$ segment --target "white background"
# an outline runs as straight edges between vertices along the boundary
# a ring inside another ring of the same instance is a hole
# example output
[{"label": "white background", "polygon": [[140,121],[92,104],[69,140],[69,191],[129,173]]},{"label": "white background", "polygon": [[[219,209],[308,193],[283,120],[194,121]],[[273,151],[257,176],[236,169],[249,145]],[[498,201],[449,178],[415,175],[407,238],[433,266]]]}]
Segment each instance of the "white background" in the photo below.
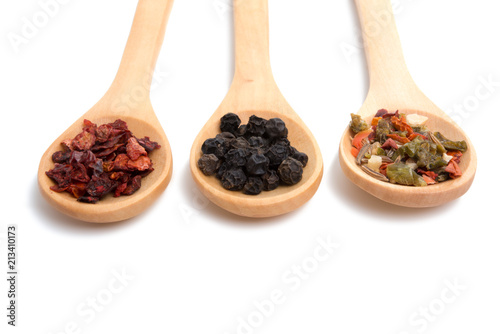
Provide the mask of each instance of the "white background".
[{"label": "white background", "polygon": [[[260,333],[499,333],[500,294],[498,204],[498,132],[500,97],[499,5],[495,1],[409,0],[394,1],[396,20],[409,70],[424,93],[459,122],[474,143],[479,160],[476,178],[469,192],[457,201],[437,208],[418,210],[390,206],[361,191],[344,178],[338,162],[338,144],[351,112],[357,112],[367,92],[367,74],[354,3],[350,0],[273,0],[269,1],[271,58],[275,79],[285,97],[314,133],[323,153],[325,172],[321,186],[313,199],[299,210],[278,218],[257,220],[243,219],[220,210],[200,196],[190,176],[187,157],[195,136],[223,98],[231,82],[233,70],[232,14],[229,0],[177,0],[173,8],[159,60],[151,101],[173,147],[174,171],[171,184],[150,210],[131,220],[111,225],[90,225],[67,218],[50,208],[37,192],[36,175],[40,157],[53,139],[104,95],[116,73],[137,4],[136,0],[68,0],[37,34],[16,50],[7,37],[21,33],[24,18],[31,20],[42,9],[36,0],[1,1],[0,10],[1,179],[0,282],[1,333],[6,326],[6,224],[18,224],[19,286],[18,333]],[[340,245],[332,254],[324,253],[316,268],[311,259],[320,241],[335,241]],[[272,308],[263,301],[281,290],[283,297]],[[301,278],[289,270],[305,264],[310,273]],[[123,271],[127,278],[124,284],[114,278]],[[98,311],[91,311],[91,299],[96,298]],[[264,316],[255,303],[268,306]],[[459,291],[447,290],[450,284],[459,285]],[[482,82],[488,79],[496,84],[488,87]],[[490,95],[476,98],[477,90]]]}]

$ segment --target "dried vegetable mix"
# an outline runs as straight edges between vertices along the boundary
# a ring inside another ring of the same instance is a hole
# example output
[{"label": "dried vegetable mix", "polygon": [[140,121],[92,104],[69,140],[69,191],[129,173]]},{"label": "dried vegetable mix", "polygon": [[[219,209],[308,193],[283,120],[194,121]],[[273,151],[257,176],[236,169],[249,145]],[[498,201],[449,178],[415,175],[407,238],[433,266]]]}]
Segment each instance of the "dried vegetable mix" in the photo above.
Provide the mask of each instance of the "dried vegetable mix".
[{"label": "dried vegetable mix", "polygon": [[67,139],[61,142],[63,149],[54,153],[51,158],[55,164],[54,168],[46,172],[46,175],[55,181],[56,185],[49,188],[56,192],[70,192],[78,201],[88,203],[96,203],[105,195],[112,192],[115,197],[134,194],[141,186],[141,180],[155,169],[148,154],[154,150],[160,148],[159,144],[146,137],[139,139],[134,136],[128,128],[126,122],[118,119],[112,123],[97,125],[88,120],[84,120],[83,131],[71,139]]},{"label": "dried vegetable mix", "polygon": [[439,132],[432,132],[425,124],[427,117],[416,114],[390,113],[384,109],[380,109],[369,124],[358,115],[351,114],[350,128],[354,134],[351,151],[361,169],[376,179],[397,184],[412,186],[425,186],[460,177],[462,173],[459,164],[463,153],[467,151],[467,143],[463,141],[452,141]]},{"label": "dried vegetable mix", "polygon": [[279,118],[273,118],[268,120],[252,115],[247,124],[242,124],[240,119],[235,113],[228,113],[221,118],[220,127],[221,132],[216,137],[205,140],[202,146],[202,155],[198,161],[198,168],[207,176],[215,175],[220,181],[223,188],[234,191],[241,191],[248,195],[256,195],[264,191],[272,191],[280,185],[294,185],[301,181],[303,173],[303,168],[309,163],[307,154],[300,152],[292,146],[287,138],[288,130],[284,121]]}]

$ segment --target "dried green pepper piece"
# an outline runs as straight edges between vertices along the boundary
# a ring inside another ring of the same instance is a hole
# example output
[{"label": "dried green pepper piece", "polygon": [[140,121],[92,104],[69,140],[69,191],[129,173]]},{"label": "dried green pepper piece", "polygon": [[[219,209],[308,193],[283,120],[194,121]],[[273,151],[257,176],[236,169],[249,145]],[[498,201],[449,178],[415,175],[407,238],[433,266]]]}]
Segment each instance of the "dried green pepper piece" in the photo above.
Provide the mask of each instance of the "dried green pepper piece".
[{"label": "dried green pepper piece", "polygon": [[416,156],[417,158],[417,165],[422,168],[424,167],[428,170],[433,170],[440,167],[447,165],[447,162],[443,159],[442,155],[438,154],[437,145],[428,141],[424,141],[420,146]]},{"label": "dried green pepper piece", "polygon": [[423,125],[419,125],[417,126],[412,126],[412,130],[417,133],[424,135],[429,131],[427,127],[428,126]]},{"label": "dried green pepper piece", "polygon": [[417,153],[421,148],[423,141],[420,136],[415,138],[415,139],[408,143],[401,146],[396,152],[397,156],[396,157],[400,155],[403,157],[405,153],[408,157],[412,158],[415,157]]},{"label": "dried green pepper piece", "polygon": [[447,180],[450,179],[449,173],[445,171],[445,168],[447,167],[441,167],[434,170],[434,172],[438,175],[435,180],[438,182],[442,182]]},{"label": "dried green pepper piece", "polygon": [[352,131],[357,134],[358,133],[362,131],[367,130],[369,127],[367,123],[361,117],[361,116],[351,113],[351,119],[352,119],[349,125]]},{"label": "dried green pepper piece", "polygon": [[375,133],[375,138],[377,142],[384,143],[387,139],[387,135],[391,133],[391,122],[383,118],[378,121]]},{"label": "dried green pepper piece", "polygon": [[380,147],[378,149],[377,147],[376,155],[381,156],[386,156],[386,151]]},{"label": "dried green pepper piece", "polygon": [[445,148],[442,144],[441,141],[430,132],[429,131],[428,136],[432,142],[436,145],[438,153],[441,154],[446,153],[446,149]]},{"label": "dried green pepper piece", "polygon": [[439,132],[435,132],[433,135],[439,140],[446,150],[458,150],[464,153],[467,149],[467,143],[464,141],[454,141],[450,140],[445,137]]},{"label": "dried green pepper piece", "polygon": [[404,163],[398,162],[400,163],[394,163],[387,166],[387,176],[390,182],[405,185],[423,186],[427,186],[427,184],[423,178],[419,175],[409,166]]}]

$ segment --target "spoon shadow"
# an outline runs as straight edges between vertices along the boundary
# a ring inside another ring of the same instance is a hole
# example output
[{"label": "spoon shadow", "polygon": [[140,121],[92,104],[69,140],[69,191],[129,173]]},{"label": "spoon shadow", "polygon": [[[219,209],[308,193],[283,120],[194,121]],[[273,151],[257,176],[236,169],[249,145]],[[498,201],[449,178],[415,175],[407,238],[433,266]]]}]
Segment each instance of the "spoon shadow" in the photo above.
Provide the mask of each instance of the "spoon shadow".
[{"label": "spoon shadow", "polygon": [[203,215],[211,216],[213,219],[226,224],[237,225],[247,227],[259,226],[284,223],[291,219],[307,206],[307,202],[303,207],[286,214],[278,216],[266,218],[254,218],[239,216],[231,213],[219,207],[206,198],[198,189],[191,175],[189,161],[188,161],[182,171],[182,181],[183,185],[181,188],[182,194],[180,195],[184,198],[183,202],[190,204],[197,198],[202,198],[202,204],[199,210],[203,211]]},{"label": "spoon shadow", "polygon": [[338,152],[335,156],[331,166],[331,178],[330,187],[334,195],[345,205],[358,212],[362,212],[366,216],[381,218],[392,223],[419,223],[424,222],[439,215],[442,215],[453,210],[459,201],[454,201],[437,207],[421,208],[417,208],[403,207],[383,201],[359,188],[351,182],[345,177],[340,165]]}]

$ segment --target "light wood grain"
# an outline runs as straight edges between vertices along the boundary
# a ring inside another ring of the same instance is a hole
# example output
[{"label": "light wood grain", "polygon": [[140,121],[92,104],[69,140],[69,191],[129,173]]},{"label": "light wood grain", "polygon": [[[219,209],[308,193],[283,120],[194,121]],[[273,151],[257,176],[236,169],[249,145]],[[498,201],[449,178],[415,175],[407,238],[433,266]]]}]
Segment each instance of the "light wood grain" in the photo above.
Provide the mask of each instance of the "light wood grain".
[{"label": "light wood grain", "polygon": [[[38,171],[38,181],[40,193],[52,206],[63,213],[79,220],[98,223],[106,223],[124,220],[137,215],[150,206],[166,188],[172,175],[172,156],[169,142],[150,102],[150,90],[153,73],[163,40],[166,26],[174,0],[140,0],[136,12],[129,37],[125,49],[117,74],[109,89],[101,99],[56,139],[42,156]],[[150,155],[155,170],[142,180],[142,186],[137,192],[130,196],[113,197],[108,195],[96,204],[81,203],[68,193],[55,193],[49,189],[55,183],[44,174],[55,165],[51,159],[52,154],[62,148],[60,144],[62,140],[73,137],[81,132],[84,118],[94,123],[101,124],[121,119],[127,122],[129,128],[136,137],[141,138],[147,136],[161,145],[160,149],[153,151]]]},{"label": "light wood grain", "polygon": [[356,164],[350,151],[352,133],[348,127],[345,131],[340,142],[339,158],[342,169],[347,177],[355,184],[369,193],[387,202],[402,206],[413,207],[429,207],[441,205],[460,197],[469,189],[475,176],[477,161],[476,153],[471,141],[462,129],[452,121],[450,117],[439,108],[421,92],[411,77],[404,60],[403,53],[395,23],[390,0],[355,0],[362,28],[364,44],[370,80],[369,90],[365,101],[358,112],[365,120],[370,121],[378,110],[384,108],[391,111],[422,114],[430,118],[426,124],[434,131],[439,131],[452,140],[466,140],[470,149],[463,155],[460,165],[463,174],[460,178],[425,187],[411,187],[392,184],[374,179],[362,171]]},{"label": "light wood grain", "polygon": [[[190,165],[193,178],[200,190],[207,198],[220,207],[237,215],[249,217],[272,217],[293,211],[308,201],[315,193],[321,181],[323,170],[323,164],[320,150],[311,132],[284,98],[274,80],[271,69],[269,51],[268,0],[235,1],[234,8],[235,45],[235,70],[233,82],[225,98],[195,139],[191,150]],[[278,116],[284,120],[289,130],[289,139],[292,145],[309,156],[309,162],[304,172],[302,181],[293,186],[280,186],[276,190],[262,193],[256,196],[250,196],[242,193],[225,190],[217,178],[204,176],[196,165],[201,155],[201,146],[206,139],[214,137],[219,133],[220,118],[230,112],[238,114],[244,124],[252,114],[268,119]]]}]

